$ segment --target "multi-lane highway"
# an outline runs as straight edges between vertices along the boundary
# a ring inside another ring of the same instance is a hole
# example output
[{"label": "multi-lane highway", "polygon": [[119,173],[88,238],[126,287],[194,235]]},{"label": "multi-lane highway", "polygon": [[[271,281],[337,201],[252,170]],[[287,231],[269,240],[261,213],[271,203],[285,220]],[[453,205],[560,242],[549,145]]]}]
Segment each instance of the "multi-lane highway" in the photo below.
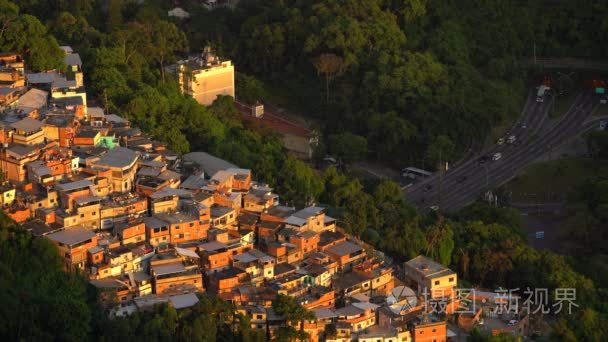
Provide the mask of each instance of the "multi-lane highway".
[{"label": "multi-lane highway", "polygon": [[[548,113],[553,103],[552,95],[546,95],[543,102],[537,102],[535,92],[531,90],[520,119],[511,130],[510,134],[516,136],[516,142],[512,144],[506,142],[501,146],[496,145],[483,151],[478,155],[444,172],[441,177],[437,174],[407,189],[405,195],[407,200],[418,208],[423,210],[436,205],[443,211],[450,211],[457,210],[475,200],[486,190],[494,188],[507,182],[524,168],[544,155],[549,154],[565,141],[599,124],[599,119],[589,121],[585,121],[599,104],[598,98],[590,93],[580,93],[565,115],[556,122],[551,122],[548,118]],[[491,158],[493,154],[498,152],[502,153],[502,157],[495,161]],[[482,156],[490,157],[484,162],[479,162]]]}]

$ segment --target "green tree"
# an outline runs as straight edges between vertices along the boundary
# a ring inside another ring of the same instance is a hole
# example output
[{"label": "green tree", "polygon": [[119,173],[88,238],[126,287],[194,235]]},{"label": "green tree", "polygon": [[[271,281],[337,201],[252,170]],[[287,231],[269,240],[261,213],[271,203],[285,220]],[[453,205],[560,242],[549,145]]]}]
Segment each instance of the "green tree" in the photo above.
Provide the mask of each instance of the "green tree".
[{"label": "green tree", "polygon": [[346,70],[348,66],[342,57],[336,55],[332,53],[325,53],[327,54],[322,54],[317,57],[313,59],[313,64],[315,68],[319,74],[323,74],[325,78],[326,102],[329,103],[330,93],[330,82],[337,77],[343,74]]},{"label": "green tree", "polygon": [[416,128],[406,120],[402,119],[394,112],[389,112],[381,115],[375,115],[370,118],[369,126],[371,130],[368,139],[368,141],[377,158],[381,160],[386,160],[392,157],[399,159],[403,151],[403,146],[406,146],[415,139],[417,135]]},{"label": "green tree", "polygon": [[321,180],[309,166],[292,156],[288,156],[285,161],[281,169],[279,178],[278,189],[284,198],[290,203],[299,207],[311,205],[319,196],[323,190],[323,184]]},{"label": "green tree", "polygon": [[0,5],[1,12],[0,15],[0,22],[2,25],[0,28],[0,50],[5,51],[15,51],[24,55],[29,69],[33,71],[42,71],[56,69],[62,70],[64,67],[63,58],[64,54],[54,37],[48,34],[47,29],[36,17],[26,14],[19,14],[17,6],[3,1]]},{"label": "green tree", "polygon": [[[288,324],[280,329],[276,341],[290,341],[294,339],[304,341],[309,337],[303,330],[303,322],[306,320],[314,320],[315,316],[312,312],[306,309],[296,302],[294,298],[286,295],[278,294],[272,304],[274,311],[279,315],[285,318]],[[294,326],[299,326],[299,329],[294,329]]]},{"label": "green tree", "polygon": [[365,137],[356,135],[349,132],[334,134],[329,136],[329,146],[331,146],[330,152],[339,159],[341,163],[349,164],[363,159],[367,152],[367,141]]},{"label": "green tree", "polygon": [[439,162],[443,164],[439,168],[443,168],[446,163],[453,161],[456,156],[456,147],[449,137],[442,135],[438,135],[435,139],[428,147],[427,152],[427,159],[431,165],[439,166]]},{"label": "green tree", "polygon": [[452,228],[444,224],[437,224],[427,228],[427,246],[426,255],[446,266],[451,265],[451,259],[455,244],[453,238],[453,233]]},{"label": "green tree", "polygon": [[258,101],[264,101],[267,97],[267,93],[264,84],[253,76],[245,74],[240,72],[236,74],[236,95],[239,101],[241,101],[251,105],[255,104]]},{"label": "green tree", "polygon": [[187,40],[184,33],[174,24],[163,20],[161,20],[152,24],[151,35],[152,47],[150,51],[150,55],[153,59],[160,67],[161,77],[164,82],[165,78],[165,73],[164,68],[166,63],[172,61],[178,53],[187,51]]},{"label": "green tree", "polygon": [[30,233],[15,225],[3,215],[0,215],[0,299],[3,304],[0,308],[0,337],[4,340],[42,340],[57,339],[69,341],[87,340],[93,316],[87,302],[87,281],[76,272],[65,273],[63,268],[64,264],[63,258],[59,255],[55,246],[47,239],[32,237]]}]

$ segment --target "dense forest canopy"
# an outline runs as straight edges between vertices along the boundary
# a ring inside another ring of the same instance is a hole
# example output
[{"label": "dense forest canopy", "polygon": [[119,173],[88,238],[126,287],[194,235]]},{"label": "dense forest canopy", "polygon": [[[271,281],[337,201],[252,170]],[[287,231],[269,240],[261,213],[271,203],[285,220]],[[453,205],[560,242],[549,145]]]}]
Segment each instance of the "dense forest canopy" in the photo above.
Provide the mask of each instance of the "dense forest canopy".
[{"label": "dense forest canopy", "polygon": [[[223,9],[210,12],[194,1],[182,2],[192,15],[182,22],[167,17],[170,1],[93,0],[16,1],[0,0],[0,49],[21,51],[34,71],[62,67],[59,45],[70,45],[82,55],[90,100],[126,117],[178,153],[202,149],[253,170],[256,178],[272,184],[285,202],[300,207],[312,201],[324,203],[350,233],[369,242],[399,261],[424,253],[457,271],[468,284],[484,287],[577,287],[582,310],[571,316],[557,316],[554,333],[559,340],[604,341],[607,337],[606,279],[587,263],[526,246],[518,214],[511,210],[474,204],[452,217],[419,214],[406,203],[398,184],[387,180],[368,184],[331,166],[321,173],[285,153],[277,135],[245,126],[231,98],[223,97],[207,108],[180,94],[175,81],[161,70],[169,63],[208,44],[236,62],[242,99],[251,102],[276,91],[291,108],[320,122],[327,149],[348,163],[368,157],[398,166],[417,163],[424,157],[431,166],[438,161],[438,151],[452,161],[497,125],[516,116],[527,85],[527,73],[515,66],[518,60],[532,56],[535,45],[538,55],[602,58],[608,53],[608,6],[590,1],[370,0],[340,1],[270,1],[242,0],[234,12]],[[51,246],[4,221],[0,233],[0,286],[4,305],[0,309],[0,336],[9,339],[110,340],[120,338],[167,340],[173,338],[191,340],[205,332],[211,341],[220,334],[228,340],[262,340],[266,337],[248,329],[244,321],[234,335],[227,322],[234,318],[232,308],[212,298],[204,298],[199,306],[180,314],[167,307],[125,319],[109,320],[80,275],[63,273]],[[605,254],[606,179],[590,179],[573,200],[573,208],[584,208],[587,234],[571,237]],[[295,320],[307,315],[283,297],[276,308]],[[606,137],[597,136],[589,141],[596,157],[606,156]],[[284,329],[284,337],[297,336],[299,331]],[[604,260],[591,257],[581,252],[580,260]],[[58,313],[48,322],[45,312]]]},{"label": "dense forest canopy", "polygon": [[[606,55],[607,6],[587,1],[486,1],[472,0],[458,1],[408,0],[402,1],[364,0],[344,2],[336,1],[244,1],[234,14],[215,21],[219,24],[208,32],[192,36],[192,42],[211,41],[236,60],[239,70],[253,74],[270,84],[290,90],[290,100],[296,110],[318,119],[326,136],[339,132],[348,131],[367,139],[371,157],[396,166],[420,164],[420,158],[426,158],[440,136],[455,144],[457,151],[449,158],[454,159],[489,133],[493,127],[518,115],[527,85],[527,72],[517,67],[517,62],[533,55],[556,57],[562,56],[600,58]],[[326,78],[328,72],[318,68],[315,61],[328,54],[336,56],[342,62],[329,83]],[[181,26],[193,32],[197,22],[215,19],[203,14],[192,17]],[[327,140],[330,152],[332,148],[331,140]],[[426,164],[435,167],[435,161]]]}]

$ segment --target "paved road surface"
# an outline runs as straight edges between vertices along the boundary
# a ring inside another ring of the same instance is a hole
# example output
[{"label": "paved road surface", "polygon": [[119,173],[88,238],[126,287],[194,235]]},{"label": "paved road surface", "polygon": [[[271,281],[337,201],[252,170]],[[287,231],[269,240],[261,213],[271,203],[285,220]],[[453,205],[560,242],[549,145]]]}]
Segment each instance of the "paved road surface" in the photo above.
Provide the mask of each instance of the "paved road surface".
[{"label": "paved road surface", "polygon": [[[405,190],[406,199],[420,209],[425,210],[434,205],[438,205],[443,211],[455,211],[476,200],[485,190],[497,187],[509,181],[519,172],[545,154],[549,154],[563,142],[588,130],[599,124],[599,119],[586,121],[599,104],[599,99],[592,93],[580,93],[568,111],[559,121],[550,122],[547,115],[554,101],[552,96],[548,94],[543,102],[536,102],[535,93],[531,90],[523,110],[521,118],[511,130],[511,134],[517,136],[517,144],[506,144],[488,148],[479,155],[449,170],[443,175],[441,181],[437,174],[416,185]],[[502,158],[497,161],[488,161],[482,164],[477,161],[480,155],[491,156],[497,152],[502,152]],[[521,124],[525,124],[528,128],[523,128]]]}]

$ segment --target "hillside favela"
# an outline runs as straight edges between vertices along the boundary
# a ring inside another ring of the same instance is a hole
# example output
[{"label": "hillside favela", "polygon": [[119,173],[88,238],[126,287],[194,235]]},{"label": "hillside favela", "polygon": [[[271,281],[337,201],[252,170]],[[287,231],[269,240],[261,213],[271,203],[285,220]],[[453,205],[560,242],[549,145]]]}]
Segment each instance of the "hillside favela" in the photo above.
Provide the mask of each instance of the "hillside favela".
[{"label": "hillside favela", "polygon": [[360,0],[276,1],[248,0],[0,0],[0,341],[216,341],[423,342],[608,341],[608,4],[601,1]]}]

